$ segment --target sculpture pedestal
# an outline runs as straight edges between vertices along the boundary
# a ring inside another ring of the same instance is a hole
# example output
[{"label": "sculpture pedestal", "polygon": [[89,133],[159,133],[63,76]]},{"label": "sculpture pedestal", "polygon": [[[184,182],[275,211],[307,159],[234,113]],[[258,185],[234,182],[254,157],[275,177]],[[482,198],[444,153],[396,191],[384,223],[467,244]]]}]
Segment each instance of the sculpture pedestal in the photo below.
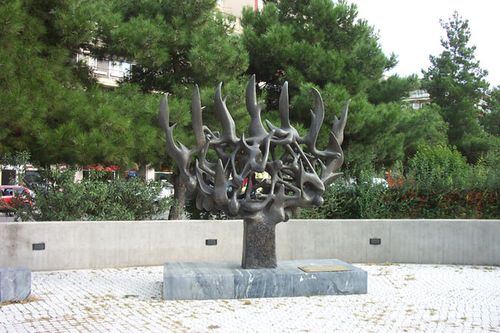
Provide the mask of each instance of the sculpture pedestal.
[{"label": "sculpture pedestal", "polygon": [[246,298],[283,297],[329,295],[367,294],[367,272],[356,267],[336,259],[322,259],[320,260],[299,260],[278,262],[277,268],[263,269],[243,269],[238,263],[192,263],[182,262],[166,263],[164,267],[163,290],[163,298],[167,300],[239,299]]},{"label": "sculpture pedestal", "polygon": [[31,272],[28,268],[12,267],[0,267],[0,302],[16,301],[20,301],[26,299],[30,295],[31,291]]},{"label": "sculpture pedestal", "polygon": [[244,219],[243,249],[242,262],[241,267],[247,269],[275,268],[277,266],[275,234],[276,224],[266,221],[263,219],[260,220]]}]

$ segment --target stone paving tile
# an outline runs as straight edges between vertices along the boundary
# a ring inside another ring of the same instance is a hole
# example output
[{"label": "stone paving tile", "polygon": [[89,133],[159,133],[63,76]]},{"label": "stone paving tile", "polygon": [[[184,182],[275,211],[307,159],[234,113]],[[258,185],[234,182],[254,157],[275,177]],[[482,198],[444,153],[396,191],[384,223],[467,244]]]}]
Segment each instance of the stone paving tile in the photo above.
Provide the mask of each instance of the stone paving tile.
[{"label": "stone paving tile", "polygon": [[368,271],[368,294],[364,295],[201,301],[165,301],[161,300],[162,267],[140,267],[117,269],[41,272],[33,272],[32,297],[26,302],[0,305],[0,332],[212,332],[441,332],[500,332],[500,267],[413,265],[396,265],[356,265]]}]

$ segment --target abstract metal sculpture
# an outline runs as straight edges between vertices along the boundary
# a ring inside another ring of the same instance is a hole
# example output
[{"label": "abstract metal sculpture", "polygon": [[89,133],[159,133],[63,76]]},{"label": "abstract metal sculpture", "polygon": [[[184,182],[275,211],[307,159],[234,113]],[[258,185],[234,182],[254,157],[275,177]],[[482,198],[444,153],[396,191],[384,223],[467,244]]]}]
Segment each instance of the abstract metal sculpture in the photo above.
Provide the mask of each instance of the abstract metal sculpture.
[{"label": "abstract metal sculpture", "polygon": [[[257,103],[255,85],[255,76],[252,76],[246,88],[246,106],[251,118],[248,136],[236,137],[235,124],[227,108],[221,92],[222,82],[218,85],[215,95],[215,113],[222,126],[221,133],[213,132],[203,124],[199,88],[195,87],[192,99],[192,123],[196,144],[194,148],[189,149],[181,143],[176,144],[173,135],[174,125],[170,125],[167,95],[163,96],[160,103],[160,122],[166,134],[166,149],[168,154],[178,165],[181,181],[187,186],[188,190],[195,193],[197,208],[209,211],[222,210],[231,216],[244,218],[244,236],[242,268],[276,268],[275,227],[277,223],[288,220],[298,207],[320,206],[323,202],[322,195],[328,185],[342,174],[336,172],[343,163],[343,152],[341,147],[348,109],[348,102],[343,108],[340,119],[335,118],[329,137],[329,142],[325,150],[317,150],[316,143],[324,117],[324,105],[320,94],[316,89],[312,90],[315,99],[314,108],[311,112],[311,123],[309,131],[305,136],[300,136],[289,120],[289,107],[288,84],[283,85],[279,101],[279,107],[281,126],[277,127],[266,120],[267,130],[263,125],[261,119],[261,108]],[[218,156],[210,161],[208,152],[212,148]]]}]

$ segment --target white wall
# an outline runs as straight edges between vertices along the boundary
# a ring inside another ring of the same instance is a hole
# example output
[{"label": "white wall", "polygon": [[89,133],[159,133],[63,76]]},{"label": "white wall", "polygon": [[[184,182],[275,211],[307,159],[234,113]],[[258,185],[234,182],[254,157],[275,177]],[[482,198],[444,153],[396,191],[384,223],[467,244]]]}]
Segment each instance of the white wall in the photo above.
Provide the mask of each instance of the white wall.
[{"label": "white wall", "polygon": [[[153,265],[160,265],[167,261],[241,261],[243,225],[241,221],[139,221],[135,222],[48,222],[0,223],[0,266],[26,266],[34,270],[46,270]],[[500,265],[500,220],[295,220],[277,225],[277,260],[316,258],[338,258],[349,262],[368,263],[399,262],[403,263]],[[32,248],[34,243],[45,243],[45,250],[35,252]],[[381,245],[369,245],[369,238],[381,238]],[[217,246],[205,246],[205,239],[217,239]]]}]

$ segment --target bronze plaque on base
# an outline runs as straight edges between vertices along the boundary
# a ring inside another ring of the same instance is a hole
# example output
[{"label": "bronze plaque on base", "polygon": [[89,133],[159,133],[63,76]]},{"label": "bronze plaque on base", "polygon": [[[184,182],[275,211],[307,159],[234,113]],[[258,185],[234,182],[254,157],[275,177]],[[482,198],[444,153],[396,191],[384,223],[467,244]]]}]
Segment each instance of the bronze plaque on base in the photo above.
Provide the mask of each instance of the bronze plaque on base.
[{"label": "bronze plaque on base", "polygon": [[301,270],[307,273],[326,272],[350,271],[350,268],[345,266],[339,265],[312,265],[310,266],[303,266],[297,267]]}]

